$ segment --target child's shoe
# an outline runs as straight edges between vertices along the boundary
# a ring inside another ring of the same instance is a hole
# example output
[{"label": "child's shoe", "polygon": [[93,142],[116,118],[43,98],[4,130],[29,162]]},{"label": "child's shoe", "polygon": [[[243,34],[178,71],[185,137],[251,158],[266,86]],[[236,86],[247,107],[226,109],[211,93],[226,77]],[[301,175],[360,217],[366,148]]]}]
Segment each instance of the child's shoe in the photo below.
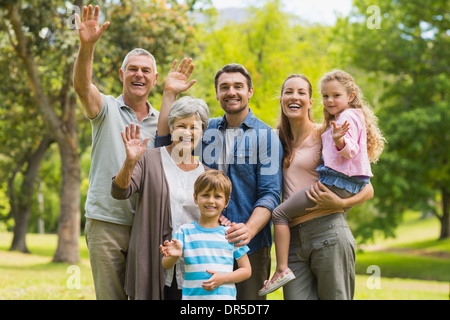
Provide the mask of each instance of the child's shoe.
[{"label": "child's shoe", "polygon": [[288,268],[287,268],[280,274],[275,278],[270,280],[266,280],[264,283],[264,287],[258,292],[259,296],[263,296],[276,290],[282,286],[295,279],[295,276],[292,271]]}]

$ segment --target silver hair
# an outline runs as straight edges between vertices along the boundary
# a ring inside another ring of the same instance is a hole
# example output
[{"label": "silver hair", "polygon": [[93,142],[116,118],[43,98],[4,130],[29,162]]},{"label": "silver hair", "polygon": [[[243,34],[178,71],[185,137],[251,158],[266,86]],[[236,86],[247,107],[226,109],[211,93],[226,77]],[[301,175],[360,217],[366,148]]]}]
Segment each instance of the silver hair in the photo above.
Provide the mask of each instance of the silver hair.
[{"label": "silver hair", "polygon": [[173,130],[173,125],[176,120],[189,117],[193,115],[197,115],[197,116],[202,123],[202,128],[203,132],[208,128],[209,122],[209,110],[207,105],[205,101],[201,99],[194,98],[189,96],[184,96],[175,102],[172,106],[169,113],[168,119],[170,129]]},{"label": "silver hair", "polygon": [[129,57],[133,55],[143,55],[151,57],[153,60],[153,67],[155,75],[157,73],[156,60],[152,54],[146,50],[141,48],[136,48],[128,52],[123,61],[121,68],[121,69],[124,73],[126,66],[127,66]]}]

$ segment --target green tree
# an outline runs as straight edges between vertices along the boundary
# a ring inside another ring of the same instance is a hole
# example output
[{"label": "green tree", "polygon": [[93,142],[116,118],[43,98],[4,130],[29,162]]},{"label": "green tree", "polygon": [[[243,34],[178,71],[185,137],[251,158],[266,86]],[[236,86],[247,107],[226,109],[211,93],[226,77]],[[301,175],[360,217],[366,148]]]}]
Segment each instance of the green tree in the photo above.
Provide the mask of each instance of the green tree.
[{"label": "green tree", "polygon": [[[26,116],[32,117],[32,111],[38,120],[33,127],[38,134],[30,132],[30,143],[15,149],[20,155],[29,154],[39,146],[39,137],[44,138],[46,129],[58,146],[61,172],[60,201],[58,228],[58,246],[53,260],[74,263],[79,259],[78,246],[78,239],[80,231],[80,189],[81,185],[80,155],[88,145],[86,141],[87,121],[81,120],[83,116],[72,87],[72,72],[78,46],[78,31],[68,28],[68,23],[73,15],[74,9],[82,7],[83,1],[77,0],[70,4],[62,0],[42,1],[15,1],[5,0],[0,2],[0,32],[1,50],[9,53],[1,58],[5,64],[11,63],[21,75],[19,88],[25,91],[30,103],[23,97],[9,93],[11,110],[4,122],[11,121],[9,115],[13,114],[26,125]],[[118,79],[118,70],[126,52],[137,46],[147,47],[159,60],[160,67],[169,60],[182,55],[183,48],[188,45],[193,29],[186,17],[188,11],[192,9],[197,1],[188,1],[184,4],[180,4],[176,1],[116,1],[108,2],[103,9],[104,17],[112,22],[109,32],[109,39],[104,40],[97,54],[95,76],[101,90],[109,94],[120,94],[122,86]],[[17,87],[12,78],[7,87],[2,83],[0,90],[2,96],[8,94],[8,86]],[[6,141],[14,141],[13,134],[2,127],[0,130]],[[31,203],[33,191],[25,197]],[[20,165],[22,171],[28,166]],[[28,223],[26,219],[24,231]]]},{"label": "green tree", "polygon": [[[62,164],[61,176],[62,174],[60,213],[58,228],[58,246],[54,256],[54,261],[74,263],[79,260],[78,245],[78,239],[80,227],[79,195],[80,177],[78,143],[76,125],[76,99],[71,89],[71,77],[74,60],[74,37],[69,36],[62,27],[65,23],[66,18],[54,9],[59,4],[55,1],[9,1],[2,6],[10,26],[8,31],[11,41],[11,45],[22,64],[23,73],[28,79],[34,104],[43,116],[44,121],[50,130],[51,136],[58,144]],[[67,61],[63,65],[60,61]],[[81,0],[76,3],[81,5]]]},{"label": "green tree", "polygon": [[450,135],[447,130],[450,117],[449,109],[450,75],[450,3],[445,0],[437,0],[425,2],[416,0],[412,1],[401,0],[395,1],[379,0],[375,9],[369,0],[354,1],[355,9],[347,20],[348,24],[341,34],[345,39],[350,61],[356,66],[376,77],[379,88],[379,98],[377,110],[381,127],[388,141],[387,147],[378,164],[374,166],[374,184],[378,210],[382,213],[375,222],[380,225],[390,222],[395,223],[404,209],[413,209],[431,212],[441,221],[441,239],[450,237],[450,147]]},{"label": "green tree", "polygon": [[206,100],[210,108],[213,117],[224,114],[215,98],[214,79],[215,74],[223,65],[234,62],[244,65],[252,75],[255,92],[250,102],[251,109],[258,117],[273,127],[276,127],[279,111],[279,98],[282,82],[289,75],[293,73],[304,73],[311,81],[314,87],[315,109],[320,122],[322,111],[315,85],[322,74],[334,66],[327,58],[328,54],[327,41],[332,28],[318,25],[309,25],[291,14],[283,11],[279,0],[265,0],[263,7],[253,7],[246,9],[246,21],[240,22],[227,21],[225,25],[217,27],[216,23],[217,13],[210,13],[210,18],[196,35],[197,49],[193,54],[195,58],[196,67],[194,76],[199,82],[189,91],[195,95]]},{"label": "green tree", "polygon": [[94,82],[105,92],[109,94],[118,95],[122,94],[122,84],[119,78],[119,69],[126,54],[134,48],[139,47],[146,49],[154,55],[157,65],[159,76],[156,87],[152,90],[149,97],[154,107],[159,108],[159,104],[154,103],[156,95],[158,101],[164,86],[164,78],[174,59],[180,60],[188,47],[192,46],[192,40],[195,29],[188,17],[188,13],[197,1],[189,0],[189,6],[179,1],[135,0],[133,1],[116,1],[105,7],[100,8],[104,14],[104,19],[112,22],[97,45],[95,55],[100,58],[94,63]]}]

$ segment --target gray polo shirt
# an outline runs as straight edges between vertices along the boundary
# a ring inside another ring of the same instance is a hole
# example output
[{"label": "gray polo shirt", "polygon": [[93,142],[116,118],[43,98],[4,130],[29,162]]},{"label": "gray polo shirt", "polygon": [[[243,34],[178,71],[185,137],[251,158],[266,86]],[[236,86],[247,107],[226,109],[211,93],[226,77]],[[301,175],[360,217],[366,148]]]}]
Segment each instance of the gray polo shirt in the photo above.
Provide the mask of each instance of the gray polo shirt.
[{"label": "gray polo shirt", "polygon": [[[120,132],[125,130],[126,125],[130,125],[130,123],[138,123],[137,117],[134,111],[129,107],[125,105],[122,95],[117,98],[109,96],[102,95],[103,106],[98,116],[91,120],[92,135],[91,166],[89,176],[89,186],[85,208],[86,212],[85,216],[89,218],[118,224],[131,226],[132,225],[136,204],[137,194],[126,200],[117,200],[112,197],[110,191],[112,177],[116,175],[120,169],[126,157],[125,147]],[[147,148],[154,148],[159,112],[155,109],[148,103],[150,112],[139,124],[141,128],[141,140],[149,136],[150,138]]]}]

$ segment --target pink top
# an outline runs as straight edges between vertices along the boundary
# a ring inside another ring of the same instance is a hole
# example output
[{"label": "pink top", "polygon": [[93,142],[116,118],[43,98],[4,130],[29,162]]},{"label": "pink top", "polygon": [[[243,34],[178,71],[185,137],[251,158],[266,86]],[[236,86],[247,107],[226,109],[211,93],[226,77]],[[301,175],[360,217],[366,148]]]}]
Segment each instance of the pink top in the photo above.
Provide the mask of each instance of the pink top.
[{"label": "pink top", "polygon": [[293,159],[291,165],[287,168],[283,168],[283,185],[282,196],[284,201],[297,192],[314,184],[318,181],[319,177],[318,173],[316,171],[317,166],[322,163],[321,156],[321,144],[320,135],[313,131],[302,143],[299,147],[293,150]]},{"label": "pink top", "polygon": [[[322,146],[321,142],[320,135],[313,130],[309,136],[305,139],[299,147],[293,150],[293,154],[294,156],[291,165],[287,168],[283,168],[283,192],[282,190],[283,201],[285,201],[296,193],[306,188],[309,188],[318,181],[319,175],[315,169],[322,163],[321,156],[321,150]],[[323,210],[325,209],[313,211],[300,217],[292,219],[290,222],[290,227],[291,227],[312,219],[329,214],[344,211],[335,209]],[[320,125],[316,125],[317,130]]]},{"label": "pink top", "polygon": [[367,151],[367,136],[363,111],[359,109],[350,108],[345,110],[336,118],[336,123],[341,126],[346,120],[349,124],[349,130],[344,137],[345,142],[345,146],[342,150],[338,150],[332,138],[332,127],[322,134],[322,152],[325,166],[348,176],[364,176],[373,177]]}]

